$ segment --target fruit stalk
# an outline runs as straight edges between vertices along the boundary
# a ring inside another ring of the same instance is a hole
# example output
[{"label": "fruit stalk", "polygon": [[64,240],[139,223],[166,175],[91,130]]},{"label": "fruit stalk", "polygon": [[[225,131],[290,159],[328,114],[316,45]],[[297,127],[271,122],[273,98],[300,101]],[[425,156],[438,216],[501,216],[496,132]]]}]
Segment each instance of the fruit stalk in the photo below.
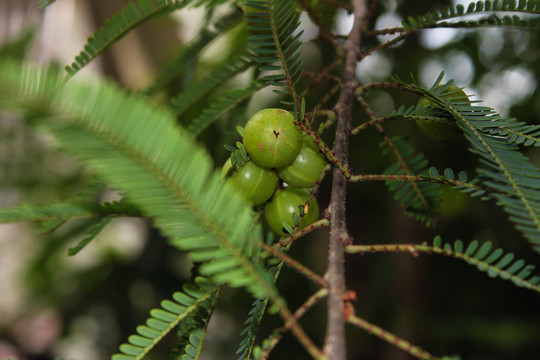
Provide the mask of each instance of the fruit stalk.
[{"label": "fruit stalk", "polygon": [[[345,325],[343,296],[346,290],[344,271],[344,249],[350,238],[346,226],[346,193],[347,179],[345,175],[338,167],[334,167],[332,189],[330,203],[330,239],[328,259],[327,278],[329,286],[327,328],[324,351],[331,360],[346,360],[345,339]],[[361,34],[367,13],[365,0],[353,0],[352,4],[354,12],[354,26],[345,45],[346,62],[343,75],[342,88],[336,108],[337,112],[337,124],[335,141],[333,150],[339,160],[344,166],[348,167],[348,149],[351,126],[352,109],[354,101],[354,92],[358,85],[355,74],[356,66],[361,54]]]}]

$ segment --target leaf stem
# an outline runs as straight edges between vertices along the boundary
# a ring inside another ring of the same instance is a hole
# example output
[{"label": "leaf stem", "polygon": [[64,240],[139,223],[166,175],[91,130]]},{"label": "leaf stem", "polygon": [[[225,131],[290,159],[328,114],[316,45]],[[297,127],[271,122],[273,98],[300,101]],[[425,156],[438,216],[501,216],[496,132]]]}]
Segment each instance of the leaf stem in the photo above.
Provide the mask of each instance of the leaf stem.
[{"label": "leaf stem", "polygon": [[414,345],[407,341],[385,330],[380,327],[370,323],[367,321],[355,315],[348,316],[347,322],[365,330],[369,333],[374,335],[403,350],[407,352],[413,356],[419,359],[428,360],[436,359],[435,357],[419,347]]},{"label": "leaf stem", "polygon": [[[392,139],[387,135],[385,130],[380,124],[375,121],[376,120],[375,116],[373,112],[367,103],[364,99],[362,95],[358,95],[357,99],[376,128],[380,132],[388,146],[398,161],[402,170],[405,172],[405,175],[410,175],[411,172],[404,157],[401,153],[397,148]],[[415,192],[425,208],[428,210],[432,210],[431,206],[418,186],[416,182],[412,181],[411,180],[411,184]]]},{"label": "leaf stem", "polygon": [[292,330],[291,331],[297,339],[304,347],[313,358],[317,360],[326,360],[328,359],[325,355],[312,341],[307,335],[299,324],[295,315],[291,314],[285,305],[283,301],[279,306],[279,312],[281,316],[285,321],[284,328]]},{"label": "leaf stem", "polygon": [[435,254],[446,256],[450,256],[462,260],[483,270],[483,269],[496,275],[503,279],[509,279],[517,285],[540,293],[540,285],[534,283],[505,270],[497,267],[487,262],[461,252],[456,251],[446,247],[432,246],[424,244],[379,244],[375,245],[350,245],[346,247],[346,252],[350,254],[360,254],[382,252],[387,253],[391,252],[398,253],[409,253],[416,258],[420,253]]},{"label": "leaf stem", "polygon": [[325,38],[334,48],[335,51],[339,54],[342,52],[340,47],[326,23],[320,19],[320,18],[310,5],[307,0],[298,0],[301,6],[306,12],[312,21],[316,24],[319,29],[319,37]]},{"label": "leaf stem", "polygon": [[[311,307],[312,307],[316,304],[323,298],[327,296],[328,290],[325,288],[319,290],[314,294],[310,298],[304,302],[301,307],[297,309],[293,316],[297,322]],[[284,334],[288,331],[290,327],[285,324],[278,332],[270,337],[268,343],[265,347],[260,359],[267,359],[270,353],[280,341]]]},{"label": "leaf stem", "polygon": [[[322,153],[324,154],[328,161],[338,168],[339,168],[346,178],[350,178],[351,173],[347,165],[342,162],[333,150],[328,147],[328,145],[321,140],[318,132],[314,132],[310,127],[306,125],[302,122],[295,121],[294,124],[301,128],[302,131],[307,135],[313,138],[315,145],[317,145]],[[347,137],[350,132],[350,130],[347,131]]]},{"label": "leaf stem", "polygon": [[294,241],[304,236],[310,232],[320,228],[327,227],[329,226],[329,221],[326,219],[321,219],[311,224],[289,236],[281,239],[278,243],[273,246],[279,248],[284,247],[290,245]]},{"label": "leaf stem", "polygon": [[281,39],[280,39],[278,30],[276,27],[276,20],[274,14],[273,4],[272,0],[267,0],[267,6],[270,11],[268,13],[270,20],[272,37],[274,42],[275,47],[277,51],[277,55],[282,66],[283,71],[286,79],[286,83],[289,89],[289,92],[292,97],[296,110],[301,108],[301,101],[299,96],[296,91],[295,86],[295,82],[292,78],[288,68],[287,57],[282,46]]},{"label": "leaf stem", "polygon": [[315,273],[309,268],[303,265],[299,262],[277,249],[263,243],[258,244],[261,246],[263,250],[275,257],[281,261],[286,265],[296,270],[298,273],[303,275],[317,284],[322,287],[326,287],[327,285],[326,281],[322,277]]}]

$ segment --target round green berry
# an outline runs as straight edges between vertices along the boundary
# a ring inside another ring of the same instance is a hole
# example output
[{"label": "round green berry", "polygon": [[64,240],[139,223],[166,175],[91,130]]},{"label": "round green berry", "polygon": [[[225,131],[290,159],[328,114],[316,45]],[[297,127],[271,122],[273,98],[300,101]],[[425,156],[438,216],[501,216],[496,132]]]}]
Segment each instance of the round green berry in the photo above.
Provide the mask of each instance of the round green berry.
[{"label": "round green berry", "polygon": [[[432,105],[431,101],[426,98],[422,98],[417,105],[425,107],[428,109],[427,116],[432,116],[440,118],[438,119],[426,119],[420,118],[416,119],[416,123],[419,129],[427,136],[434,139],[441,140],[449,139],[458,134],[460,130],[455,120],[452,115]],[[448,87],[449,88],[445,91],[452,96],[453,100],[462,102],[465,101],[470,103],[468,98],[461,88],[453,84]]]},{"label": "round green berry", "polygon": [[302,134],[299,128],[293,123],[294,119],[293,115],[286,111],[281,109],[270,108],[262,110],[253,115],[247,123],[244,130],[243,141],[245,147],[251,159],[259,165],[268,168],[277,168],[285,166],[292,162],[299,153],[302,143]]},{"label": "round green berry", "polygon": [[320,152],[318,147],[314,143],[311,137],[305,136],[300,152],[292,163],[284,167],[278,169],[278,176],[290,186],[298,188],[308,188],[314,186],[327,163],[325,157]]},{"label": "round green berry", "polygon": [[[310,193],[308,190],[288,187],[284,189],[276,191],[271,201],[266,204],[265,209],[265,218],[270,228],[277,234],[281,236],[288,235],[282,231],[282,220],[288,223],[293,229],[295,226],[293,218],[293,212],[300,216],[299,206],[304,206]],[[311,202],[303,219],[299,227],[301,229],[317,220],[319,215],[319,207],[315,197]]]},{"label": "round green berry", "polygon": [[[273,194],[277,186],[277,176],[274,171],[264,168],[256,164],[252,161],[248,161],[229,178],[230,183],[235,187],[240,190],[247,200],[254,205],[258,205],[267,201]],[[224,177],[228,174],[231,167],[231,160],[229,159],[224,165],[222,169],[222,176]]]}]

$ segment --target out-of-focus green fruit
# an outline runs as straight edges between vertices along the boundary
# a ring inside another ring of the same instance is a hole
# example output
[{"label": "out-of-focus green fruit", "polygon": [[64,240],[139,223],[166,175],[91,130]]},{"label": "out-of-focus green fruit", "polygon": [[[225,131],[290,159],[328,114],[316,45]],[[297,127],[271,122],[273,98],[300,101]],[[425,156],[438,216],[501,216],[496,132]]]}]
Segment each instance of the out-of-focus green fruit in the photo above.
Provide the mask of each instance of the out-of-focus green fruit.
[{"label": "out-of-focus green fruit", "polygon": [[[418,105],[425,106],[428,110],[427,115],[442,118],[439,120],[429,120],[420,118],[415,120],[419,129],[428,137],[439,140],[444,140],[452,138],[460,132],[459,128],[454,118],[448,113],[439,109],[432,105],[431,101],[426,98],[419,99]],[[453,84],[448,87],[447,92],[452,96],[453,101],[468,102],[470,103],[468,98],[461,88]]]}]

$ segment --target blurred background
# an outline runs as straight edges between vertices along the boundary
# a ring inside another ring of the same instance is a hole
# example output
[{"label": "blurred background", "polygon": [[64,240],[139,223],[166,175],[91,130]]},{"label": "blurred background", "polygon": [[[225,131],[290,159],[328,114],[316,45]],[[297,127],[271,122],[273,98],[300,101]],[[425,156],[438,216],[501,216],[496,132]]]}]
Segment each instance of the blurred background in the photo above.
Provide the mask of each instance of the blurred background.
[{"label": "blurred background", "polygon": [[[38,227],[29,223],[0,224],[0,358],[97,360],[109,358],[162,299],[167,298],[192,278],[192,265],[184,255],[171,247],[145,219],[117,218],[86,248],[74,257],[67,257],[67,249],[77,244],[90,224],[84,219],[74,219],[51,234],[41,235]],[[422,347],[434,355],[459,354],[465,359],[537,359],[540,352],[540,296],[535,292],[515,287],[511,282],[490,278],[465,263],[451,258],[422,255],[414,258],[406,254],[368,254],[347,256],[347,285],[359,295],[354,304],[358,315]],[[503,28],[483,28],[474,30],[444,29],[421,31],[393,47],[367,57],[356,69],[361,84],[386,80],[393,74],[410,81],[413,76],[422,86],[430,87],[441,71],[474,98],[504,115],[532,124],[540,124],[540,44],[538,32]],[[438,233],[445,241],[490,241],[532,264],[540,264],[540,258],[506,220],[506,215],[493,203],[472,199],[452,189],[446,189],[436,228],[428,228],[406,216],[382,183],[362,183],[349,186],[348,218],[350,232],[358,244],[429,242]],[[34,0],[0,0],[0,56],[24,57],[45,64],[69,65],[93,32],[128,3],[124,0],[60,0],[41,11]],[[47,139],[32,133],[20,117],[0,112],[0,207],[69,200],[89,181],[91,174],[74,160],[54,150]],[[130,33],[76,75],[89,81],[102,76],[135,91],[144,89],[175,54],[203,27],[204,10],[188,7],[142,25]],[[244,291],[226,289],[211,322],[201,359],[234,359],[240,337],[252,300]],[[398,121],[388,124],[388,133],[408,136],[437,169],[466,170],[471,178],[479,161],[469,153],[467,143],[461,136],[447,141],[430,140],[418,132],[413,123]],[[261,108],[280,105],[273,92],[261,91],[204,132],[199,138],[216,160],[218,168],[229,154],[222,146],[239,139],[233,128]],[[168,88],[169,94],[159,94],[152,99],[159,104],[234,55],[242,45],[244,33],[235,29],[205,49],[200,60],[189,65]],[[394,160],[379,154],[380,136],[372,128],[351,139],[351,165],[356,173],[379,173]],[[381,0],[374,21],[374,29],[399,26],[403,18],[465,1],[409,1]],[[352,326],[348,332],[349,359],[402,360],[411,356]],[[319,230],[296,243],[290,254],[322,275],[326,267],[327,230]],[[303,58],[307,70],[316,72],[329,63],[327,44],[317,38],[318,30],[303,13]],[[291,270],[285,270],[277,283],[293,310],[317,289]],[[402,105],[414,105],[419,99],[413,95],[395,91],[372,91],[367,98],[377,116],[385,116]],[[308,313],[301,322],[318,344],[324,341],[325,310],[323,302]],[[309,359],[291,335],[287,335],[271,357],[277,359]],[[325,14],[333,23],[332,31],[345,36],[351,29],[351,15],[328,4]],[[150,354],[149,359],[165,359],[174,335]],[[223,89],[194,105],[189,114],[199,114]],[[322,210],[329,202],[329,179],[324,182],[318,199]],[[269,315],[263,323],[261,334],[266,337],[280,320]],[[232,81],[230,87],[244,85],[251,74],[243,74]],[[540,165],[539,149],[525,151],[534,164]],[[381,36],[365,41],[370,47],[389,38]],[[360,109],[353,116],[357,124],[367,119]],[[114,191],[102,194],[104,200],[116,198]],[[323,95],[327,88],[323,85],[312,90]],[[222,5],[215,12],[226,12],[228,5]]]}]

